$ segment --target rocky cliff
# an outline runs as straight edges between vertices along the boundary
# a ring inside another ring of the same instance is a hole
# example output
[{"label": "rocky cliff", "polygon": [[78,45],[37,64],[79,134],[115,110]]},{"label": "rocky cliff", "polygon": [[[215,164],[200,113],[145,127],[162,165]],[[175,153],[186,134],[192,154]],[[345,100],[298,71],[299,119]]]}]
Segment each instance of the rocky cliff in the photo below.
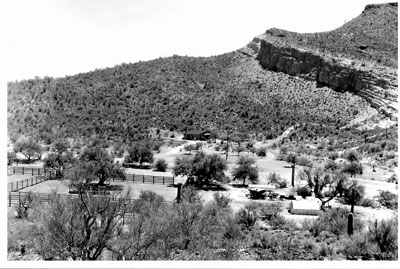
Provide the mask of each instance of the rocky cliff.
[{"label": "rocky cliff", "polygon": [[[319,85],[329,87],[336,91],[342,92],[347,91],[359,95],[369,102],[373,107],[393,120],[397,120],[398,115],[397,104],[397,59],[382,58],[389,46],[379,47],[374,44],[374,49],[370,49],[370,55],[355,55],[350,49],[343,53],[338,53],[337,49],[329,47],[329,36],[335,36],[338,44],[344,44],[339,38],[351,34],[348,29],[354,30],[356,24],[351,22],[343,27],[333,31],[319,34],[300,34],[272,28],[256,38],[240,51],[256,58],[263,67],[269,70],[280,72],[314,81]],[[363,13],[363,24],[368,18],[368,12],[375,14],[374,9],[391,9],[395,9],[397,14],[397,5],[388,4],[384,5],[368,5]],[[345,43],[349,46],[358,46],[358,50],[371,48],[372,38],[363,38],[364,44],[360,46],[360,40],[354,40],[354,44]],[[310,37],[320,42],[321,48],[310,44]],[[397,43],[394,50],[392,55],[397,55]],[[357,22],[361,19],[357,18],[353,20]],[[375,39],[385,39],[379,36]],[[397,15],[395,24],[397,25]],[[371,32],[376,34],[376,30]],[[371,55],[380,57],[372,57]]]}]

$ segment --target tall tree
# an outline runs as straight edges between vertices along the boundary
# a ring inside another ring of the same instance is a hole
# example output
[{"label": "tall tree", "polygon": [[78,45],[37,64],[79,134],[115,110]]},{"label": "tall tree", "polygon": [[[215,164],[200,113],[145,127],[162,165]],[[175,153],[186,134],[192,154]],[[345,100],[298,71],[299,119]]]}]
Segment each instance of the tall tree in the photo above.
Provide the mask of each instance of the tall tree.
[{"label": "tall tree", "polygon": [[42,150],[39,144],[31,137],[28,138],[24,137],[20,137],[16,142],[14,146],[14,151],[22,153],[27,159],[28,164],[31,160],[31,158],[37,158],[41,156]]},{"label": "tall tree", "polygon": [[236,163],[238,166],[233,169],[232,175],[234,179],[243,180],[243,185],[245,185],[246,181],[247,180],[255,184],[258,180],[258,172],[257,168],[253,166],[255,164],[255,160],[253,158],[246,156],[241,156]]},{"label": "tall tree", "polygon": [[194,176],[198,179],[196,183],[200,186],[205,185],[209,185],[212,180],[222,182],[225,176],[224,172],[227,168],[226,160],[224,160],[217,154],[208,155],[203,152],[197,152],[193,158],[187,157],[177,158],[175,161],[175,165],[173,168],[174,175],[184,175],[190,177]]},{"label": "tall tree", "polygon": [[94,177],[98,180],[98,185],[104,185],[105,181],[111,178],[118,178],[124,180],[125,176],[122,169],[120,165],[114,163],[113,160],[106,150],[96,145],[85,149],[79,158],[80,161],[86,163],[84,164],[88,169],[90,168],[93,172]]},{"label": "tall tree", "polygon": [[321,168],[317,168],[315,169],[305,169],[299,174],[300,180],[306,180],[307,184],[314,193],[315,197],[321,201],[321,209],[324,210],[326,204],[332,200],[340,193],[344,191],[348,179],[346,175],[342,173],[337,173],[325,170]]},{"label": "tall tree", "polygon": [[135,144],[129,148],[128,152],[129,154],[125,160],[126,163],[129,163],[136,162],[140,164],[140,167],[142,167],[143,163],[147,162],[148,163],[152,163],[154,159],[154,158],[153,154],[151,150],[151,146],[148,144],[137,143]]}]

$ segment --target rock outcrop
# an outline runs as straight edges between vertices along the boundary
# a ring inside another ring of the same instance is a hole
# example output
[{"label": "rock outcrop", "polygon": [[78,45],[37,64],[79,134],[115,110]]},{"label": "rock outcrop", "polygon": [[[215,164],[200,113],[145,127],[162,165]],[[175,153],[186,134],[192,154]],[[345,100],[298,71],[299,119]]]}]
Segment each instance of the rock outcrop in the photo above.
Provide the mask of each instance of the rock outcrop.
[{"label": "rock outcrop", "polygon": [[[263,67],[272,71],[283,72],[290,75],[302,77],[302,78],[315,81],[319,85],[329,87],[336,91],[342,92],[347,91],[359,95],[369,102],[373,107],[391,119],[397,121],[398,114],[397,105],[397,69],[390,66],[378,64],[376,61],[369,61],[364,59],[350,58],[343,55],[339,56],[325,48],[317,49],[313,49],[308,46],[301,46],[302,34],[294,33],[278,29],[270,29],[263,34],[255,38],[244,48],[241,51],[256,58]],[[304,36],[309,36],[312,34],[304,34]],[[364,49],[369,45],[363,45]]]}]

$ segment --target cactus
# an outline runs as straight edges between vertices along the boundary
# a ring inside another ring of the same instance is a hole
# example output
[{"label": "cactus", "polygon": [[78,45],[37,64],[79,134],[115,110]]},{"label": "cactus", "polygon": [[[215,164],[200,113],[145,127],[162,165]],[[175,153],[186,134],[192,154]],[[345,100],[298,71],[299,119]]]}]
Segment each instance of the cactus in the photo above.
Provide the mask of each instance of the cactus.
[{"label": "cactus", "polygon": [[347,232],[350,237],[353,234],[354,230],[354,217],[353,213],[349,213],[348,218],[348,227]]}]

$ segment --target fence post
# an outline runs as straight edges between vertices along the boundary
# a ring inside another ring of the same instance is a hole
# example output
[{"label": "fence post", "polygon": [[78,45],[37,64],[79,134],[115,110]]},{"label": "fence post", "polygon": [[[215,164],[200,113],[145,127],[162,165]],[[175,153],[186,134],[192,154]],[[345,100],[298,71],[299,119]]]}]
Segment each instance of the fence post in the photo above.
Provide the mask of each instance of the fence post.
[{"label": "fence post", "polygon": [[28,187],[28,179],[26,179],[26,187]]},{"label": "fence post", "polygon": [[134,183],[134,179],[135,175],[133,173],[132,177],[133,175],[133,181]]},{"label": "fence post", "polygon": [[31,187],[33,184],[33,180],[34,178],[32,176],[31,181]]},{"label": "fence post", "polygon": [[11,192],[8,192],[9,198],[9,208],[11,205]]},{"label": "fence post", "polygon": [[13,191],[13,183],[11,181],[11,191]]},{"label": "fence post", "polygon": [[18,190],[18,181],[16,182],[17,184],[16,183],[17,186],[17,192]]},{"label": "fence post", "polygon": [[15,167],[13,167],[13,174],[15,174]]},{"label": "fence post", "polygon": [[153,174],[153,184],[155,184],[155,176]]},{"label": "fence post", "polygon": [[163,175],[163,186],[165,184],[165,180]]},{"label": "fence post", "polygon": [[24,175],[24,167],[22,167],[22,175]]},{"label": "fence post", "polygon": [[32,173],[32,177],[34,174],[34,168],[32,168],[32,172],[31,170]]},{"label": "fence post", "polygon": [[18,204],[22,203],[21,202],[21,192],[18,192],[19,199],[19,203]]},{"label": "fence post", "polygon": [[143,175],[142,174],[143,178],[143,184],[145,181],[145,176]]}]

